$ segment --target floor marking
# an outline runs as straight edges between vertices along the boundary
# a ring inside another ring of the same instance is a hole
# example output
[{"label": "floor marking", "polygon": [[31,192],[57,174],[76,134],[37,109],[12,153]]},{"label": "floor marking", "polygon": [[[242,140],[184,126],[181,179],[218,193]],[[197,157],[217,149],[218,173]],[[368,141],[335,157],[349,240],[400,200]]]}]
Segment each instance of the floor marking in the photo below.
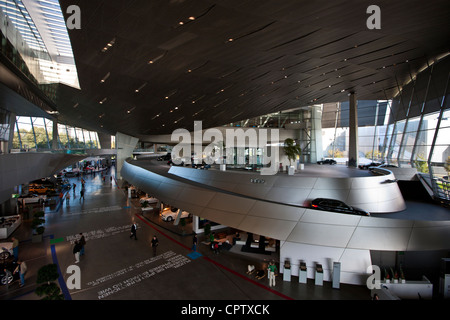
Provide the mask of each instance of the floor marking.
[{"label": "floor marking", "polygon": [[203,257],[201,256],[203,255],[198,252],[192,252],[186,255],[188,256],[188,257],[194,260],[200,257]]},{"label": "floor marking", "polygon": [[[56,254],[55,246],[53,243],[51,246],[51,251],[53,262],[57,267],[57,269],[59,276],[58,280],[60,288],[61,289],[65,300],[72,300],[71,296],[65,282],[59,266],[58,260]],[[50,235],[50,239],[53,239],[53,235]]]},{"label": "floor marking", "polygon": [[[254,284],[263,289],[270,291],[270,292],[283,298],[289,300],[294,300],[294,299],[283,294],[264,285],[245,276],[209,258],[205,256],[203,258],[207,261],[208,261],[223,269],[228,271]],[[178,244],[184,248],[188,250],[191,250],[188,247],[167,235],[152,225],[137,214],[135,215],[146,224],[160,233],[169,239]]]}]

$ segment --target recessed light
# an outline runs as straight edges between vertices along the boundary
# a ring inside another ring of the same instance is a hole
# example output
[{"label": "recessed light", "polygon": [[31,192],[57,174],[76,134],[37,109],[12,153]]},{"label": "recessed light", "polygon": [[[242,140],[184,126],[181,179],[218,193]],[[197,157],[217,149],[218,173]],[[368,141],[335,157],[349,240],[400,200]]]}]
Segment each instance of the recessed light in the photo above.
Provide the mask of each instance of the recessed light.
[{"label": "recessed light", "polygon": [[192,21],[196,19],[195,18],[194,16],[190,16],[189,19],[190,20]]},{"label": "recessed light", "polygon": [[106,102],[107,100],[107,98],[102,99],[99,103],[102,104]]},{"label": "recessed light", "polygon": [[184,23],[185,22],[181,21],[180,20],[179,25],[184,25]]}]

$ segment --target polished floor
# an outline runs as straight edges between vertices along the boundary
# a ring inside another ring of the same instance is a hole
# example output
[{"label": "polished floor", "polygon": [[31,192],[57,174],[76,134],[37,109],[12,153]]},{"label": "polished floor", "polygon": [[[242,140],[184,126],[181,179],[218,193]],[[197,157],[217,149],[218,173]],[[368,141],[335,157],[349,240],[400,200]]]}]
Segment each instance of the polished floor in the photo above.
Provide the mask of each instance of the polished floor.
[{"label": "polished floor", "polygon": [[[128,199],[126,190],[119,188],[120,183],[108,172],[104,182],[99,174],[86,176],[86,192],[83,200],[79,194],[81,183],[77,178],[70,178],[71,182],[77,184],[75,191],[69,190],[71,198],[63,203],[46,209],[46,228],[43,243],[32,243],[31,238],[30,221],[25,221],[14,234],[20,241],[19,257],[26,261],[29,269],[24,287],[19,287],[18,281],[6,287],[0,288],[0,300],[36,300],[40,298],[34,293],[37,271],[43,264],[56,263],[59,267],[62,280],[60,284],[66,299],[77,300],[299,300],[312,300],[370,300],[370,292],[366,287],[342,285],[340,289],[332,289],[330,283],[325,282],[323,286],[316,286],[312,283],[304,284],[298,283],[298,278],[293,277],[291,282],[283,281],[281,274],[277,277],[275,286],[270,287],[267,277],[260,279],[246,273],[248,264],[256,265],[257,270],[267,265],[267,258],[256,255],[246,255],[224,250],[215,255],[200,235],[197,252],[194,256],[191,249],[192,237],[187,225],[185,234],[175,231],[169,222],[156,223],[143,215],[136,199]],[[85,254],[77,264],[72,253],[73,241],[80,232],[84,234],[87,240]],[[67,273],[67,268],[72,265],[78,265],[81,271],[81,289],[68,289],[66,283],[72,273]],[[138,223],[137,240],[130,238],[130,227],[133,222]],[[155,256],[152,251],[151,239],[155,234],[160,242]]]},{"label": "polished floor", "polygon": [[[190,226],[180,227],[151,217],[151,213],[143,213],[136,199],[128,199],[126,191],[115,178],[114,171],[108,171],[104,180],[100,174],[86,176],[86,190],[84,199],[80,198],[81,181],[77,178],[71,178],[71,183],[77,183],[76,189],[69,190],[70,199],[46,209],[46,228],[43,243],[32,243],[31,238],[30,220],[25,222],[12,234],[20,240],[19,257],[26,261],[29,269],[24,287],[19,287],[18,281],[0,288],[0,300],[36,300],[41,299],[35,294],[37,269],[46,264],[53,263],[58,265],[60,273],[59,284],[66,300],[89,300],[93,301],[116,300],[240,301],[339,300],[371,300],[368,287],[342,284],[339,289],[333,289],[330,282],[324,282],[324,286],[317,286],[309,278],[307,284],[298,283],[298,277],[292,277],[290,281],[284,281],[281,274],[277,277],[275,286],[270,287],[267,277],[256,279],[255,274],[247,275],[247,265],[252,264],[258,269],[264,269],[273,257],[248,254],[243,254],[236,250],[222,251],[216,255],[200,235],[197,252],[191,251],[192,237]],[[73,242],[79,233],[83,233],[87,241],[85,253],[77,264],[72,252]],[[68,268],[74,265],[80,268],[80,288],[69,288],[74,282]],[[130,238],[130,227],[134,221],[138,225],[137,240]],[[152,236],[158,237],[159,244],[155,254],[151,246]]]}]

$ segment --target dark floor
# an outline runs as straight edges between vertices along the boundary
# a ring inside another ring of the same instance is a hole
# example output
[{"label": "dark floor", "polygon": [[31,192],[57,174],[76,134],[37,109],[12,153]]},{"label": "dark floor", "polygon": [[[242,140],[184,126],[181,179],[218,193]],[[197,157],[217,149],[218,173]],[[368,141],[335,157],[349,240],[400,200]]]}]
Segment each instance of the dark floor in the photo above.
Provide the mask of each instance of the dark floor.
[{"label": "dark floor", "polygon": [[[18,281],[0,288],[0,300],[36,300],[41,299],[35,294],[37,269],[46,264],[57,263],[61,274],[59,283],[67,300],[150,300],[239,301],[243,300],[266,301],[307,300],[370,300],[370,292],[366,287],[341,284],[340,289],[333,289],[328,281],[322,286],[314,286],[314,280],[309,279],[307,284],[298,283],[298,277],[292,277],[291,282],[283,281],[282,275],[277,276],[275,287],[269,287],[268,278],[257,279],[246,273],[249,263],[261,269],[271,257],[241,253],[237,250],[223,251],[215,255],[200,235],[197,256],[191,251],[192,229],[189,224],[183,229],[170,223],[161,221],[150,213],[143,214],[136,199],[128,199],[124,189],[118,188],[121,183],[114,180],[114,172],[108,172],[104,182],[99,174],[86,176],[86,191],[84,200],[79,196],[81,181],[72,177],[70,182],[78,184],[75,191],[70,190],[71,200],[46,209],[46,228],[43,243],[32,243],[31,238],[30,220],[25,222],[12,234],[20,240],[19,257],[27,262],[29,271],[26,276],[26,285],[20,289]],[[73,241],[81,231],[87,239],[86,253],[77,264],[72,253]],[[81,289],[67,289],[67,283],[70,275],[66,269],[72,265],[80,266],[81,276]],[[160,241],[155,257],[149,244],[155,234]],[[137,240],[130,239],[130,227],[133,221],[138,223]]]}]

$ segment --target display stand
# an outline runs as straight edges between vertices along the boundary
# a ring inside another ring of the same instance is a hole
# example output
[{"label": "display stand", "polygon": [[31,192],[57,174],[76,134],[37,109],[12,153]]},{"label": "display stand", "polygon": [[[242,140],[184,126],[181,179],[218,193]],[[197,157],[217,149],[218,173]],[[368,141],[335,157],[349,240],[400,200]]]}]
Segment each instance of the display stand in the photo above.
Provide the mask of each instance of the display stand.
[{"label": "display stand", "polygon": [[5,220],[1,223],[0,228],[0,239],[7,239],[20,225],[22,221],[21,217],[20,215],[17,215],[13,216],[9,216],[1,217]]},{"label": "display stand", "polygon": [[321,264],[316,264],[315,279],[315,285],[319,286],[323,286],[323,269]]},{"label": "display stand", "polygon": [[286,261],[284,265],[283,278],[284,281],[291,281],[291,269],[290,262],[288,261]]},{"label": "display stand", "polygon": [[340,287],[340,279],[341,263],[339,262],[333,262],[333,272],[332,287],[335,289],[339,289]]},{"label": "display stand", "polygon": [[299,283],[307,283],[307,270],[306,263],[302,262],[300,263],[299,276]]}]

